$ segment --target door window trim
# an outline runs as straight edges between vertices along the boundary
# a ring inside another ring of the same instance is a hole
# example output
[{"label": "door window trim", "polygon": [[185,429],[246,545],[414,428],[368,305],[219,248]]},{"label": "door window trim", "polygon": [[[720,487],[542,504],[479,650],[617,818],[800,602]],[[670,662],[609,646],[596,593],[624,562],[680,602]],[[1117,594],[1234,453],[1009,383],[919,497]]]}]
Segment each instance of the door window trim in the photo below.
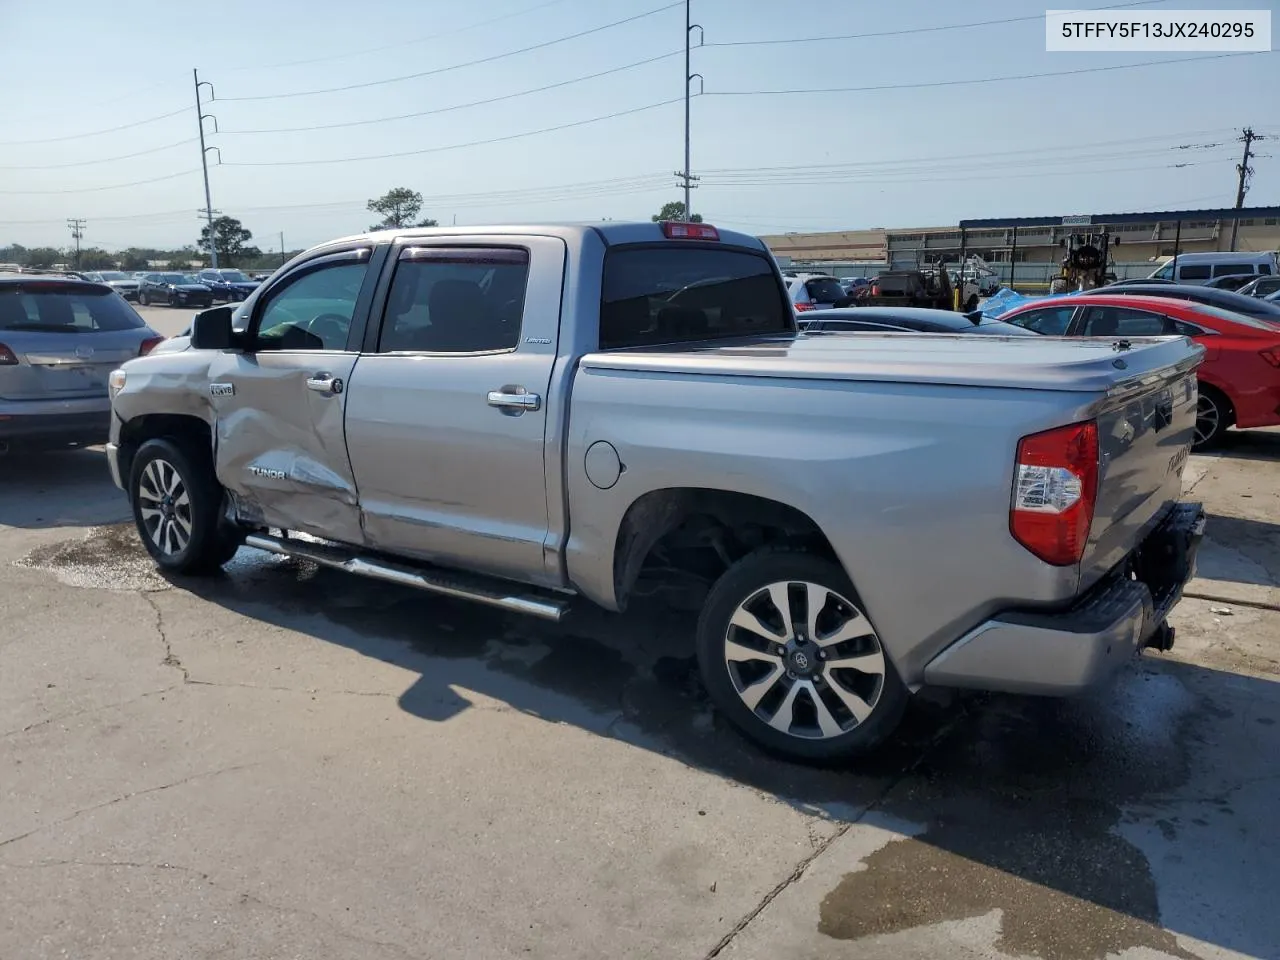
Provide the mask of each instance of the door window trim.
[{"label": "door window trim", "polygon": [[283,290],[304,276],[334,264],[367,262],[366,271],[354,307],[346,344],[342,350],[274,350],[265,352],[278,353],[308,353],[358,352],[364,335],[377,278],[385,261],[388,247],[385,243],[374,246],[365,242],[335,251],[331,250],[297,264],[286,273],[276,278],[270,285],[255,292],[255,301],[244,334],[247,352],[255,352],[259,327],[265,309],[275,293]]}]

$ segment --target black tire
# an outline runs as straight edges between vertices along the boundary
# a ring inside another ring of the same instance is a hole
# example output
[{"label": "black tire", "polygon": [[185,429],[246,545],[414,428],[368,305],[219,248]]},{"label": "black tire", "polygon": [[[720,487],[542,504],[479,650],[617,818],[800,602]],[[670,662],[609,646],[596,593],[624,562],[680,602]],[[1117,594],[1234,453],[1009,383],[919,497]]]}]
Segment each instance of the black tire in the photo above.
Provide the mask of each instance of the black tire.
[{"label": "black tire", "polygon": [[1195,436],[1192,449],[1199,450],[1211,449],[1221,443],[1223,436],[1234,420],[1234,413],[1228,398],[1214,387],[1200,383]]},{"label": "black tire", "polygon": [[[136,527],[144,547],[163,571],[185,575],[197,575],[215,572],[234,555],[242,539],[241,534],[225,521],[223,514],[224,491],[216,479],[209,454],[193,445],[163,438],[146,441],[134,455],[129,478],[129,496]],[[177,484],[172,486],[165,482],[171,476],[170,471],[177,474]],[[168,534],[159,532],[167,522]],[[171,492],[170,502],[164,502]]]},{"label": "black tire", "polygon": [[137,301],[140,306],[149,306],[149,301],[147,296],[144,291],[140,291],[137,295]]},{"label": "black tire", "polygon": [[[817,738],[774,728],[761,714],[775,691],[761,696],[755,710],[744,701],[727,658],[731,628],[735,640],[742,638],[742,628],[730,625],[738,609],[765,602],[772,611],[780,609],[765,597],[768,586],[779,583],[816,584],[835,594],[833,607],[824,613],[840,614],[846,602],[855,615],[844,622],[854,623],[863,607],[846,573],[837,565],[814,554],[790,548],[768,547],[753,552],[730,567],[715,584],[705,602],[697,625],[696,647],[701,676],[713,703],[738,730],[768,751],[793,760],[823,763],[862,755],[880,744],[897,728],[907,704],[908,692],[867,620],[862,621],[870,633],[848,642],[862,648],[848,651],[844,644],[818,648],[811,637],[806,650],[822,649],[821,657],[835,660],[877,652],[883,655],[882,675],[855,673],[852,678],[863,685],[868,678],[875,689],[869,711],[859,723],[851,713],[841,721],[842,733]],[[838,682],[844,691],[840,701],[851,692],[844,680],[854,672],[842,670],[838,676],[824,671],[809,689],[827,688],[821,696],[832,718],[840,708],[830,684]],[[797,662],[781,657],[778,668],[756,661],[745,661],[761,667],[770,686],[788,692],[798,678],[771,672]],[[804,689],[791,696],[791,717],[807,709],[817,723],[816,705]],[[747,691],[761,688],[761,682],[748,684]],[[789,724],[789,731],[798,731],[797,722]],[[758,634],[746,632],[752,643]],[[789,596],[798,596],[788,587]]]}]

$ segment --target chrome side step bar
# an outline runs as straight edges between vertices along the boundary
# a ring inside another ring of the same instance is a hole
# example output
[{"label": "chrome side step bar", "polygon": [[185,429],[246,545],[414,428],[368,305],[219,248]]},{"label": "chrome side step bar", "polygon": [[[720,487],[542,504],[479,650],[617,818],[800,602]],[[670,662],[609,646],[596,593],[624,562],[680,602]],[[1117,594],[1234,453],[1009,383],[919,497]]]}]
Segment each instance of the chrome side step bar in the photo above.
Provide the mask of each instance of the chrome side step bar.
[{"label": "chrome side step bar", "polygon": [[429,592],[476,602],[557,622],[567,614],[570,604],[569,598],[540,593],[500,579],[470,574],[447,572],[438,568],[420,568],[364,557],[346,548],[306,540],[283,538],[255,533],[246,537],[244,545],[277,554],[303,559],[328,567],[359,575],[412,587]]}]

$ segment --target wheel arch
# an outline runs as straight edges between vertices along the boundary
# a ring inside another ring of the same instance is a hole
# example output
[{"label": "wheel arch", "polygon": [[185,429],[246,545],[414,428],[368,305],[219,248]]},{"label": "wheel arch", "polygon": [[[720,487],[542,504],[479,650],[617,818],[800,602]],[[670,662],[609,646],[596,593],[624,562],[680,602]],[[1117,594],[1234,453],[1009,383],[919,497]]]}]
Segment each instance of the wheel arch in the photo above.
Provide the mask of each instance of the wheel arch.
[{"label": "wheel arch", "polygon": [[[726,568],[748,553],[763,546],[786,545],[807,550],[840,564],[837,554],[818,524],[802,510],[769,498],[729,490],[705,488],[667,488],[650,491],[636,498],[623,514],[614,542],[612,580],[616,609],[625,610],[643,570],[657,559],[663,560],[663,566],[671,575],[689,574],[703,579]],[[680,556],[663,558],[664,547]]]},{"label": "wheel arch", "polygon": [[139,415],[123,423],[120,429],[118,444],[118,458],[120,475],[126,478],[131,475],[133,459],[141,445],[151,439],[164,438],[172,440],[190,449],[213,452],[213,435],[211,425],[201,418],[189,414],[153,413]]}]

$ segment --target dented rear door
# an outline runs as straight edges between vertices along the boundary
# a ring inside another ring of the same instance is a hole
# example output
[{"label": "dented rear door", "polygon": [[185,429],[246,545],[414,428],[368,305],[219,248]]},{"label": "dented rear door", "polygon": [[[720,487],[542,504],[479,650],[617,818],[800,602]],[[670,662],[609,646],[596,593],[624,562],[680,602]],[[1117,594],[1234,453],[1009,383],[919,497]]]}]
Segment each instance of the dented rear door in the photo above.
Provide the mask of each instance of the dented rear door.
[{"label": "dented rear door", "polygon": [[216,471],[219,480],[234,498],[240,518],[268,526],[303,531],[353,544],[362,543],[357,491],[346,447],[344,428],[348,384],[357,359],[379,258],[368,246],[328,254],[303,263],[279,278],[255,300],[243,349],[222,351],[210,366],[210,403],[216,413]]}]

